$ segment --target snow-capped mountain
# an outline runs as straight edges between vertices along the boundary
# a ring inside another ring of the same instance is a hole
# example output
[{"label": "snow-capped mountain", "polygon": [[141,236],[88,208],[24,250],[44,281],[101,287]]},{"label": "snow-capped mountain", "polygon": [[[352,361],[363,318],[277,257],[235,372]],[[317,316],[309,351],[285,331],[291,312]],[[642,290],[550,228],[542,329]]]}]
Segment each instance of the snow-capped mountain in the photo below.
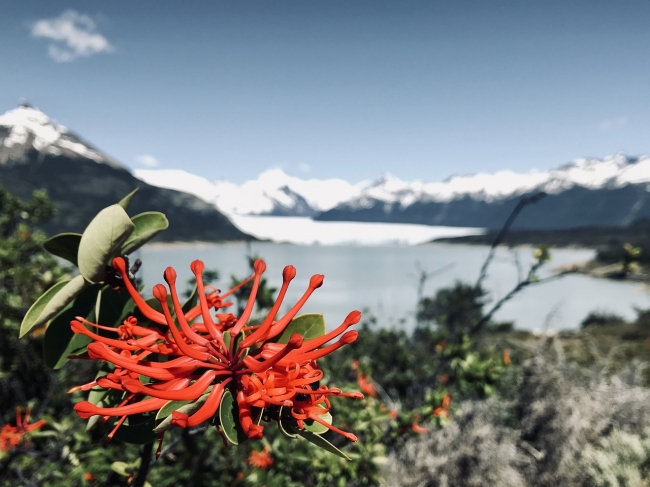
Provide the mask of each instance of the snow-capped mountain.
[{"label": "snow-capped mountain", "polygon": [[146,211],[164,211],[170,223],[169,229],[160,235],[160,240],[175,241],[198,241],[249,240],[253,238],[241,231],[211,204],[202,201],[195,196],[150,185],[134,177],[130,171],[61,125],[53,121],[44,113],[26,103],[21,103],[20,107],[0,115],[0,184],[13,194],[25,199],[30,198],[34,190],[44,188],[58,209],[54,218],[42,227],[50,234],[68,231],[77,232],[82,231],[94,215],[103,208],[115,203],[135,189],[140,189],[128,210],[135,214]]},{"label": "snow-capped mountain", "polygon": [[218,209],[228,214],[247,215],[291,216],[313,216],[320,212],[328,210],[359,195],[369,182],[365,181],[353,185],[342,179],[330,179],[322,180],[312,179],[306,180],[286,175],[281,169],[271,169],[262,173],[258,178],[239,185],[226,180],[218,180],[213,183],[202,177],[180,170],[136,170],[135,175],[147,183],[161,187],[190,193],[216,205]]},{"label": "snow-capped mountain", "polygon": [[650,216],[650,195],[647,190],[650,182],[650,156],[631,157],[620,154],[603,159],[580,159],[561,167],[548,171],[533,171],[523,174],[510,171],[453,177],[443,182],[426,183],[420,182],[405,182],[389,175],[362,189],[358,196],[316,216],[318,220],[418,223],[433,225],[472,226],[499,228],[521,196],[538,192],[547,193],[543,201],[526,211],[530,218],[517,220],[516,228],[564,228],[595,225],[624,225],[638,218]]},{"label": "snow-capped mountain", "polygon": [[343,206],[364,208],[377,203],[397,203],[404,208],[414,203],[427,201],[448,202],[465,197],[488,202],[525,194],[534,191],[543,191],[550,194],[556,194],[577,186],[592,189],[621,187],[630,184],[638,184],[650,182],[650,156],[628,157],[621,154],[601,159],[579,159],[559,168],[547,171],[533,171],[526,173],[518,173],[511,171],[503,171],[463,176],[454,176],[443,182],[424,183],[420,181],[410,182],[403,181],[389,174],[383,176],[375,182],[361,189],[360,194],[347,201],[341,202]]},{"label": "snow-capped mountain", "polygon": [[40,153],[49,155],[73,157],[83,157],[99,163],[109,164],[114,167],[121,167],[118,163],[96,149],[63,126],[50,119],[45,113],[23,101],[19,107],[0,115],[0,138],[2,142],[0,146],[0,164],[27,162],[27,153],[32,149]]},{"label": "snow-capped mountain", "polygon": [[[374,182],[366,181],[352,184],[340,179],[306,180],[289,176],[278,169],[267,170],[256,179],[239,185],[226,181],[210,182],[206,179],[180,170],[138,170],[134,174],[150,184],[191,193],[217,206],[221,211],[233,215],[307,216],[320,220],[407,223],[422,223],[432,225],[499,227],[520,196],[542,191],[550,195],[538,206],[548,212],[533,221],[516,223],[536,227],[560,227],[623,223],[646,214],[646,186],[650,181],[650,156],[630,157],[619,154],[602,159],[581,159],[552,170],[523,173],[505,171],[453,177],[441,182],[403,181],[387,173]],[[560,206],[552,201],[563,201]]]}]

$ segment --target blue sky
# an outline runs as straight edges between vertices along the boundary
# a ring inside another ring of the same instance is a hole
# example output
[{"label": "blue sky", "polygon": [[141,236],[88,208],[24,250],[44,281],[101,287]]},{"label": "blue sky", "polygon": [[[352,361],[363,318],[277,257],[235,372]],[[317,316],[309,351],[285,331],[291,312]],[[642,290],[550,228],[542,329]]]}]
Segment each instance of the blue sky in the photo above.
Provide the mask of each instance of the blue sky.
[{"label": "blue sky", "polygon": [[603,157],[620,151],[634,155],[650,152],[650,37],[647,26],[650,10],[648,1],[495,0],[385,1],[380,0],[220,1],[207,2],[6,0],[0,20],[0,113],[13,108],[21,96],[129,167],[182,168],[211,179],[224,178],[239,182],[254,178],[265,169],[278,166],[291,175],[316,178],[339,177],[353,182],[390,172],[403,179],[441,180],[453,175],[505,169],[524,171],[554,167],[580,157]]}]

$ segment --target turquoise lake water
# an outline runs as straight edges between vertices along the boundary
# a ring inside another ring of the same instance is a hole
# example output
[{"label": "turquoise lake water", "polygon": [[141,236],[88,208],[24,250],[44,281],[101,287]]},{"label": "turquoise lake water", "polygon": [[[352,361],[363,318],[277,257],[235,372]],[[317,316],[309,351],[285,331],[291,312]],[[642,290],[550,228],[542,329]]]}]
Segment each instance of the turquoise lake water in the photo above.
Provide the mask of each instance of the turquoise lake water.
[{"label": "turquoise lake water", "polygon": [[[324,286],[315,292],[303,309],[307,312],[322,312],[330,329],[337,326],[350,310],[368,308],[382,326],[412,328],[417,294],[418,267],[430,271],[445,269],[428,281],[424,290],[424,295],[432,295],[438,289],[459,280],[474,283],[489,247],[445,244],[431,244],[416,246],[309,246],[267,243],[255,243],[250,246],[251,251],[261,256],[267,263],[266,277],[271,285],[280,286],[283,266],[293,264],[298,271],[285,300],[287,308],[302,294],[312,273],[325,274]],[[634,307],[650,308],[650,295],[644,286],[636,283],[610,281],[577,275],[571,275],[548,283],[530,286],[505,305],[496,315],[496,319],[514,321],[517,328],[532,330],[556,330],[577,328],[581,320],[592,310],[611,311],[630,319],[635,316]],[[143,260],[142,275],[149,293],[154,283],[163,282],[162,274],[166,266],[171,265],[178,271],[180,283],[193,276],[188,268],[191,261],[198,258],[204,261],[207,268],[219,270],[221,277],[216,286],[226,290],[230,275],[244,276],[248,273],[245,255],[249,249],[242,243],[226,244],[153,245],[140,251],[137,256]],[[521,248],[517,250],[499,249],[485,284],[494,301],[505,295],[517,282],[516,256],[525,270],[532,260],[533,249]],[[553,269],[564,264],[588,260],[593,254],[591,250],[561,249],[552,251],[552,260],[539,276],[551,275]]]}]

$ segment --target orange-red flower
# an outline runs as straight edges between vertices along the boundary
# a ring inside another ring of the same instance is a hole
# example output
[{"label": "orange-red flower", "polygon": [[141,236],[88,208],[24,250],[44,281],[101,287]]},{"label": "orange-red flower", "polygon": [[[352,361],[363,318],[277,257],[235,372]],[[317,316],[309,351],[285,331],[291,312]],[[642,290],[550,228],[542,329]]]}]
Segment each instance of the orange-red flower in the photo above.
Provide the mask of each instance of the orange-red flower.
[{"label": "orange-red flower", "polygon": [[[267,410],[276,413],[283,406],[302,428],[305,420],[313,420],[355,442],[356,436],[326,423],[321,416],[329,411],[331,396],[362,398],[361,392],[345,393],[339,389],[318,384],[323,375],[317,364],[318,359],[357,339],[358,333],[347,329],[360,321],[360,312],[352,311],[339,327],[323,336],[307,340],[295,332],[284,344],[271,341],[283,332],[314,291],[322,285],[324,276],[314,275],[302,297],[282,317],[278,315],[289,285],[297,273],[293,266],[284,267],[282,285],[275,303],[261,324],[252,327],[249,323],[265,264],[261,259],[254,262],[254,275],[222,295],[216,289],[207,295],[202,278],[204,263],[196,259],[191,265],[197,284],[199,304],[184,313],[176,287],[176,272],[169,266],[163,275],[170,290],[161,284],[154,286],[153,295],[159,301],[162,312],[153,308],[143,299],[130,281],[124,258],[113,259],[113,266],[121,276],[127,291],[148,322],[141,324],[132,316],[119,327],[114,328],[93,324],[80,317],[71,322],[72,331],[89,337],[94,341],[88,345],[89,358],[111,362],[115,367],[114,371],[88,384],[74,388],[69,392],[100,387],[125,393],[125,400],[118,407],[99,407],[86,401],[77,403],[74,409],[84,419],[95,415],[120,418],[110,437],[129,415],[157,411],[170,400],[194,401],[207,393],[207,399],[200,408],[190,415],[176,410],[172,415],[172,424],[181,427],[194,427],[214,417],[227,387],[237,402],[240,427],[249,438],[262,438],[264,427],[252,419]],[[241,316],[225,313],[215,313],[216,321],[209,311],[231,305],[224,300],[236,290],[252,281],[251,291]],[[92,328],[115,333],[115,339],[94,332]]]},{"label": "orange-red flower", "polygon": [[420,426],[417,422],[414,421],[411,426],[412,431],[413,431],[418,434],[423,434],[428,432],[429,430],[428,428]]},{"label": "orange-red flower", "polygon": [[451,402],[451,398],[449,394],[445,394],[442,401],[441,406],[435,409],[432,414],[435,416],[446,417],[444,418],[449,418],[450,414],[449,413],[449,409]]},{"label": "orange-red flower", "polygon": [[503,362],[505,365],[509,365],[511,364],[511,360],[510,353],[509,349],[503,349]]},{"label": "orange-red flower", "polygon": [[0,451],[6,452],[14,448],[19,445],[25,435],[30,432],[39,429],[46,423],[45,420],[40,420],[29,425],[29,419],[31,411],[28,406],[23,417],[20,408],[16,408],[16,425],[14,426],[7,424],[4,425],[0,431]]},{"label": "orange-red flower", "polygon": [[361,391],[366,395],[373,397],[377,397],[377,391],[375,386],[368,375],[363,373],[358,373],[357,383]]},{"label": "orange-red flower", "polygon": [[270,455],[270,450],[267,446],[260,452],[253,450],[251,451],[249,456],[247,460],[250,465],[257,468],[265,470],[271,467],[274,462]]}]

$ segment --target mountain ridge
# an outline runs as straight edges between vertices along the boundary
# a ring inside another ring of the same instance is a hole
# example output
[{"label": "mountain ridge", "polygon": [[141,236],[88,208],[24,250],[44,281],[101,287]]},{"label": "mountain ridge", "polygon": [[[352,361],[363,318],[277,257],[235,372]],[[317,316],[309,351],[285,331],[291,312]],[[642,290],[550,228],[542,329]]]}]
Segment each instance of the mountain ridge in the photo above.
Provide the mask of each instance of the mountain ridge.
[{"label": "mountain ridge", "polygon": [[550,170],[522,173],[503,171],[451,177],[441,182],[403,181],[387,173],[374,181],[365,180],[355,184],[340,180],[302,180],[285,174],[279,169],[265,171],[258,178],[239,185],[225,181],[210,182],[206,179],[180,170],[137,170],[136,175],[146,181],[165,187],[190,191],[215,205],[226,214],[282,216],[309,216],[317,220],[399,223],[470,227],[499,228],[521,197],[542,191],[549,196],[536,206],[542,210],[527,209],[525,213],[531,213],[528,222],[517,221],[516,228],[566,228],[580,226],[625,224],[650,213],[647,189],[650,179],[650,156],[627,156],[621,153],[604,158],[583,158]]},{"label": "mountain ridge", "polygon": [[156,187],[136,178],[129,170],[85,141],[65,127],[51,120],[45,113],[23,102],[20,107],[0,115],[0,183],[13,194],[27,200],[35,189],[45,189],[57,208],[57,213],[52,220],[42,226],[48,234],[63,232],[81,232],[95,215],[103,208],[115,203],[138,187],[138,193],[129,208],[129,212],[161,211],[165,213],[170,223],[169,229],[158,236],[157,241],[201,241],[256,240],[237,228],[212,205],[190,194]]}]

